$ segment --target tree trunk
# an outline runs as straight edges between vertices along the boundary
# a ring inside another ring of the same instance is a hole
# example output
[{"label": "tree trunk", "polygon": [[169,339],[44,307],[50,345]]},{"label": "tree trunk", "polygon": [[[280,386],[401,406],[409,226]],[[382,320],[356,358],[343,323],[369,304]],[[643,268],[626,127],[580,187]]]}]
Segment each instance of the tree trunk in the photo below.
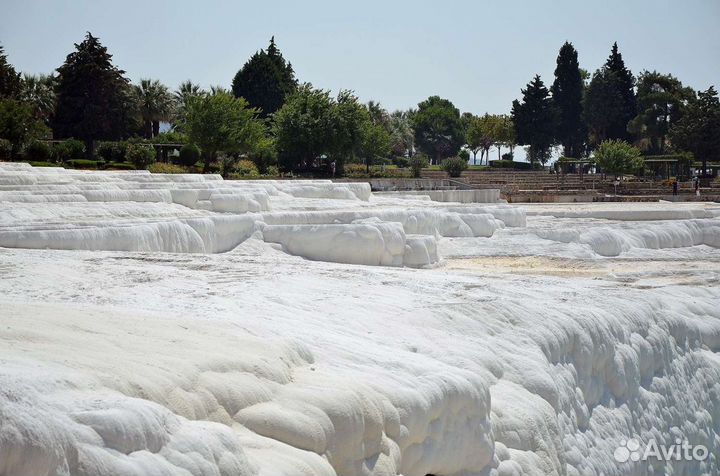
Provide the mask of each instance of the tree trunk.
[{"label": "tree trunk", "polygon": [[155,137],[159,135],[159,131],[160,123],[159,121],[153,121],[152,124],[152,137]]},{"label": "tree trunk", "polygon": [[501,155],[501,149],[500,145],[497,146],[498,150],[498,160],[502,160]]},{"label": "tree trunk", "polygon": [[144,120],[143,123],[143,137],[146,139],[151,139],[152,137],[152,132],[153,128],[152,121],[148,120]]}]

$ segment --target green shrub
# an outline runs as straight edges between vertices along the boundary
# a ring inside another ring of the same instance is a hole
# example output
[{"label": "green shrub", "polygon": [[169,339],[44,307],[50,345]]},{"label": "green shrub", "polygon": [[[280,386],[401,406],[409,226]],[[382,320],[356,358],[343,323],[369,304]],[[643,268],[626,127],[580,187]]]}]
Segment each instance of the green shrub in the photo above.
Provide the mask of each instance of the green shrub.
[{"label": "green shrub", "polygon": [[120,170],[136,170],[135,166],[133,164],[125,162],[115,162],[107,164],[107,169]]},{"label": "green shrub", "polygon": [[362,164],[356,163],[350,163],[344,165],[344,176],[351,178],[364,178],[368,177],[367,166]]},{"label": "green shrub", "polygon": [[100,142],[97,146],[95,150],[97,157],[107,162],[111,162],[113,157],[114,143],[110,142]]},{"label": "green shrub", "polygon": [[46,142],[38,141],[33,141],[28,144],[25,148],[25,159],[29,161],[46,162],[50,160],[51,156],[51,151],[50,147]]},{"label": "green shrub", "polygon": [[370,176],[372,178],[408,178],[410,174],[407,170],[394,168],[382,167],[371,167]]},{"label": "green shrub", "polygon": [[194,144],[186,144],[180,149],[179,154],[177,161],[180,165],[189,166],[194,166],[200,158],[201,152],[198,146]]},{"label": "green shrub", "polygon": [[511,161],[514,159],[514,155],[513,152],[506,152],[508,153],[503,153],[501,157],[503,161]]},{"label": "green shrub", "polygon": [[461,149],[458,154],[458,157],[465,160],[465,162],[468,162],[470,158],[470,152],[466,149]]},{"label": "green shrub", "polygon": [[468,168],[468,164],[466,160],[460,157],[452,157],[446,159],[442,161],[441,165],[441,169],[448,173],[449,177],[460,177],[461,173]]},{"label": "green shrub", "polygon": [[401,156],[394,156],[392,159],[392,164],[400,168],[407,168],[409,164],[409,160],[407,157]]},{"label": "green shrub", "polygon": [[101,142],[96,149],[97,156],[106,162],[121,162],[125,160],[126,151],[127,147],[127,143],[123,141],[119,141],[117,142]]},{"label": "green shrub", "polygon": [[594,152],[593,156],[599,169],[605,173],[619,175],[623,174],[638,173],[644,169],[644,163],[639,149],[626,142],[619,140],[607,140],[602,142]]},{"label": "green shrub", "polygon": [[187,169],[179,165],[157,162],[148,165],[148,170],[152,173],[175,174],[179,174],[188,173]]},{"label": "green shrub", "polygon": [[71,159],[64,162],[68,167],[78,169],[94,169],[98,168],[98,162],[93,160],[81,159]]},{"label": "green shrub", "polygon": [[491,160],[489,163],[491,168],[503,168],[517,170],[532,170],[533,168],[532,164],[525,162],[517,162],[510,160]]},{"label": "green shrub", "polygon": [[62,142],[57,143],[53,145],[51,155],[54,162],[59,163],[64,163],[73,160],[83,160],[85,156],[85,146],[83,142],[75,139],[69,139]]},{"label": "green shrub", "polygon": [[278,167],[274,165],[270,165],[269,167],[268,165],[265,176],[275,177],[279,177],[279,171]]},{"label": "green shrub", "polygon": [[234,168],[236,173],[240,176],[245,177],[255,177],[259,176],[259,172],[255,163],[249,160],[240,160]]},{"label": "green shrub", "polygon": [[131,143],[127,145],[126,154],[126,160],[134,165],[138,169],[144,169],[156,160],[156,154],[154,148],[148,145],[137,143]]},{"label": "green shrub", "polygon": [[12,144],[9,140],[0,138],[0,161],[7,161],[11,160],[12,156]]},{"label": "green shrub", "polygon": [[150,142],[157,144],[183,144],[187,143],[187,137],[186,135],[176,131],[167,131],[159,134],[151,139],[150,138]]},{"label": "green shrub", "polygon": [[421,153],[419,153],[410,158],[408,164],[411,170],[412,177],[417,178],[421,176],[421,172],[423,168],[427,167],[429,163],[427,156]]}]

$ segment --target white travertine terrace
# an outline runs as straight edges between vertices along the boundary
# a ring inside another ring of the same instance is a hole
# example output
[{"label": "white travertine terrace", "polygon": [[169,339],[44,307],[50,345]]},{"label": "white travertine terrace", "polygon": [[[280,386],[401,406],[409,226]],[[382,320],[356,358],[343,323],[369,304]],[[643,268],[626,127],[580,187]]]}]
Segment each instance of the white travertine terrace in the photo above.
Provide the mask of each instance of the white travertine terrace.
[{"label": "white travertine terrace", "polygon": [[[367,184],[321,181],[226,181],[216,176],[70,171],[0,163],[0,476],[354,475],[456,476],[718,474],[720,453],[720,207],[716,204],[583,204],[511,206],[506,204],[437,202],[417,194],[372,194]],[[679,437],[710,449],[705,461],[615,462],[612,452],[628,437],[670,445]]]}]

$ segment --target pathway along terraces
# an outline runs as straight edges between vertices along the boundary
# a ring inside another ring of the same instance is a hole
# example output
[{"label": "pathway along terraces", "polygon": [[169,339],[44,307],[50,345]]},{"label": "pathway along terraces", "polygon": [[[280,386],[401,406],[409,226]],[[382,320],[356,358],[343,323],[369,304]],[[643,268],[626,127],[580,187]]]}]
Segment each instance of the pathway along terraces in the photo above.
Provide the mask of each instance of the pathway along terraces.
[{"label": "pathway along terraces", "polygon": [[[604,201],[654,201],[658,200],[701,201],[720,201],[720,180],[702,179],[699,198],[695,194],[692,180],[678,182],[678,195],[673,198],[671,181],[663,180],[652,180],[626,177],[618,186],[616,192],[612,175],[604,178],[601,174],[557,174],[546,171],[478,170],[465,170],[456,181],[465,183],[471,186],[479,186],[483,187],[494,186],[500,189],[502,197],[511,202],[569,202]],[[422,178],[437,180],[446,179],[447,175],[444,171],[422,170]]]}]

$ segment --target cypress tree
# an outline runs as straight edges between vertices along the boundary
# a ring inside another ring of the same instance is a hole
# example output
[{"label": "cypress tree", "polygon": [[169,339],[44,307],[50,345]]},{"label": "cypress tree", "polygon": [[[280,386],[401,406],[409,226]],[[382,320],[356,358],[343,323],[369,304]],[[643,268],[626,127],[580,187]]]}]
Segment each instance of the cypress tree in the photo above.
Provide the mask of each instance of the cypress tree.
[{"label": "cypress tree", "polygon": [[2,46],[0,46],[0,99],[16,98],[20,95],[22,87],[22,80],[19,73],[17,73],[13,66],[8,62]]},{"label": "cypress tree", "polygon": [[237,73],[233,80],[232,87],[234,96],[245,98],[252,107],[259,108],[263,117],[273,114],[281,107],[288,95],[295,91],[297,84],[291,64],[286,62],[276,45],[273,36],[266,51],[260,50],[253,55]]},{"label": "cypress tree", "polygon": [[52,127],[55,138],[76,138],[86,142],[86,155],[91,159],[94,154],[94,140],[118,140],[126,135],[133,113],[129,82],[124,76],[124,72],[112,64],[112,57],[98,39],[88,32],[83,42],[75,45],[76,50],[67,56],[65,63],[57,69],[58,79],[56,88],[57,98],[56,112],[52,122]]},{"label": "cypress tree", "polygon": [[636,98],[634,90],[635,80],[630,70],[627,69],[623,60],[621,53],[619,53],[617,43],[614,43],[609,57],[604,67],[614,75],[614,86],[622,100],[622,109],[618,119],[608,130],[608,138],[613,139],[630,140],[631,138],[627,130],[628,124],[637,114]]},{"label": "cypress tree", "polygon": [[548,90],[538,74],[522,91],[523,96],[522,103],[514,99],[512,107],[512,118],[517,134],[517,144],[529,146],[529,156],[531,164],[538,162],[545,164],[550,156],[550,149],[554,142],[554,132],[557,115]]},{"label": "cypress tree", "polygon": [[566,157],[578,157],[583,153],[586,133],[584,124],[582,120],[582,98],[584,86],[579,65],[577,52],[571,43],[565,42],[561,48],[556,62],[555,79],[551,88],[553,101],[557,110],[557,121],[555,133],[556,139],[563,145],[563,152]]},{"label": "cypress tree", "polygon": [[596,71],[585,91],[583,102],[583,116],[589,132],[589,144],[596,145],[610,138],[618,138],[610,135],[624,120],[624,100],[616,86],[618,82],[615,73],[604,67]]}]

